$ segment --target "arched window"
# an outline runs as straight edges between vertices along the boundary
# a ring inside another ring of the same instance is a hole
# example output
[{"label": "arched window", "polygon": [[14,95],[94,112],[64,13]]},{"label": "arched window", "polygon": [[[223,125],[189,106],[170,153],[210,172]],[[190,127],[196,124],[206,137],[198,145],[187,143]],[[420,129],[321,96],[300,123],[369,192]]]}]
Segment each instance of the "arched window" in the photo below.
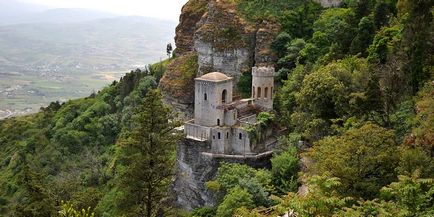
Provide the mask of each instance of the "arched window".
[{"label": "arched window", "polygon": [[221,134],[222,133],[218,132],[218,139],[221,139]]},{"label": "arched window", "polygon": [[217,119],[217,125],[220,126],[220,119]]},{"label": "arched window", "polygon": [[225,90],[227,89],[223,90],[222,95],[222,103],[226,103],[227,94],[227,90]]},{"label": "arched window", "polygon": [[261,87],[258,87],[258,92],[257,90],[258,94],[257,92],[257,98],[261,98]]},{"label": "arched window", "polygon": [[205,92],[204,97],[205,102],[207,99],[207,94]]},{"label": "arched window", "polygon": [[264,94],[264,98],[267,98],[268,96],[268,87],[265,87]]},{"label": "arched window", "polygon": [[229,136],[229,133],[227,132],[226,137],[228,140]]},{"label": "arched window", "polygon": [[239,133],[239,139],[242,140],[242,133]]}]

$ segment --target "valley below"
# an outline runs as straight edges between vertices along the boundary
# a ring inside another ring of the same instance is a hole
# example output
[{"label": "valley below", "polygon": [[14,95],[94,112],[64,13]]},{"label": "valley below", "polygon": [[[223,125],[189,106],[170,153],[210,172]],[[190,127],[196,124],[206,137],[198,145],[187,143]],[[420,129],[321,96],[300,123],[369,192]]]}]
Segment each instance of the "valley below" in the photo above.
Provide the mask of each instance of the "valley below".
[{"label": "valley below", "polygon": [[55,101],[64,102],[68,100],[87,96],[118,79],[130,70],[144,67],[148,64],[158,61],[166,56],[166,44],[172,42],[174,33],[174,22],[152,18],[130,16],[132,17],[110,17],[78,22],[52,23],[47,22],[0,25],[0,119],[37,112],[41,108]]}]

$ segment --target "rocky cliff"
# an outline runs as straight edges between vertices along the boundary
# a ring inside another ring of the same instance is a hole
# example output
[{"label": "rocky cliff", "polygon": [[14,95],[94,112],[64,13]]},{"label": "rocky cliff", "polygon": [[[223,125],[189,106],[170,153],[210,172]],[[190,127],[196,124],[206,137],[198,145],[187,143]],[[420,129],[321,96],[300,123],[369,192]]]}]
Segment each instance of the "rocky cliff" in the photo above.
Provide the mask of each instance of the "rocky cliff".
[{"label": "rocky cliff", "polygon": [[[247,21],[237,12],[235,3],[230,1],[214,0],[191,0],[183,7],[180,22],[176,30],[176,35],[175,40],[177,57],[170,64],[160,83],[161,90],[165,99],[166,103],[171,105],[178,112],[181,119],[186,120],[192,117],[194,92],[193,87],[195,77],[213,71],[221,71],[235,78],[235,87],[240,76],[244,73],[250,73],[251,67],[258,65],[273,64],[277,58],[269,48],[271,43],[279,31],[279,26],[271,22],[252,23]],[[196,73],[185,73],[187,67],[192,67],[186,61],[189,57],[197,55],[197,66]],[[180,77],[182,77],[183,82],[180,82]]]},{"label": "rocky cliff", "polygon": [[174,196],[176,194],[176,204],[183,209],[191,211],[193,209],[205,206],[214,206],[216,201],[215,195],[213,195],[213,192],[206,188],[205,183],[214,177],[221,162],[239,163],[248,165],[255,168],[271,168],[270,155],[265,154],[258,157],[247,158],[235,157],[225,157],[221,156],[217,157],[204,153],[210,149],[210,145],[205,142],[199,142],[187,139],[185,139],[177,145],[177,173],[175,181],[172,187]]},{"label": "rocky cliff", "polygon": [[342,2],[342,0],[314,0],[317,2],[321,4],[322,6],[327,8],[328,7],[335,7],[339,6]]}]

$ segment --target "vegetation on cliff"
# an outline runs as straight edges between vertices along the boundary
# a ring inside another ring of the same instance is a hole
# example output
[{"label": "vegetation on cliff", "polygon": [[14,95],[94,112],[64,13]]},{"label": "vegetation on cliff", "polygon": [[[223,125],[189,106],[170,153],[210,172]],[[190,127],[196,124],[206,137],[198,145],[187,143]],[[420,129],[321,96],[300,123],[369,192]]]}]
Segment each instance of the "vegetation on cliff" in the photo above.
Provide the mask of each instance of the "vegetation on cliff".
[{"label": "vegetation on cliff", "polygon": [[[207,187],[216,193],[218,204],[214,207],[203,207],[192,212],[191,216],[281,216],[287,213],[294,213],[298,216],[434,216],[434,97],[433,70],[434,62],[433,0],[344,0],[339,8],[322,8],[312,1],[278,0],[226,0],[241,18],[253,24],[268,20],[279,23],[281,27],[271,47],[279,58],[275,63],[277,70],[276,119],[291,132],[282,138],[271,161],[272,170],[256,169],[244,165],[223,163],[214,179],[207,182]],[[170,202],[165,191],[172,174],[174,134],[166,130],[172,129],[169,112],[161,103],[158,91],[154,90],[159,82],[161,89],[177,98],[192,97],[192,89],[183,89],[192,86],[197,70],[197,57],[187,45],[179,57],[151,66],[148,70],[131,72],[117,82],[86,98],[70,101],[64,104],[54,103],[33,115],[8,119],[0,122],[0,215],[33,216],[50,216],[84,209],[85,215],[108,216],[161,216],[167,209],[161,202]],[[203,13],[206,1],[191,0],[185,10],[197,14]],[[144,196],[151,188],[144,183],[157,184],[154,196]],[[237,35],[223,30],[224,37],[237,39]],[[240,84],[248,92],[248,81]]]},{"label": "vegetation on cliff", "polygon": [[[218,216],[222,206],[233,212],[225,216],[280,216],[286,213],[294,213],[300,216],[428,216],[434,214],[433,205],[434,174],[433,99],[434,40],[433,21],[433,1],[420,1],[346,0],[337,8],[322,8],[314,1],[231,1],[242,16],[250,22],[257,23],[265,19],[277,21],[282,29],[271,46],[279,58],[276,64],[278,71],[276,77],[279,86],[275,103],[279,120],[291,132],[286,138],[282,138],[278,150],[283,151],[299,148],[298,154],[280,154],[273,157],[272,178],[286,173],[281,181],[272,181],[269,190],[265,191],[271,200],[262,204],[249,187],[256,184],[255,177],[248,183],[237,180],[225,185],[233,187],[225,190],[225,196],[221,195],[216,211]],[[224,177],[238,176],[246,170],[236,165],[223,164],[221,168],[233,167],[233,170],[220,169],[215,182]],[[238,206],[231,203],[234,192],[251,195],[238,198]],[[296,173],[300,168],[291,166],[298,155],[301,160],[302,172]],[[204,216],[199,208],[192,216]],[[218,184],[213,183],[209,187],[214,190]],[[275,189],[286,189],[279,192]],[[297,189],[299,183],[302,187]]]},{"label": "vegetation on cliff", "polygon": [[[94,210],[96,216],[127,213],[132,210],[126,210],[138,203],[128,191],[145,183],[141,178],[137,177],[135,184],[121,184],[134,179],[135,175],[122,183],[122,178],[129,172],[136,174],[133,170],[138,169],[145,176],[151,176],[152,189],[151,198],[152,202],[138,207],[145,213],[152,208],[152,214],[167,207],[158,205],[160,201],[155,199],[158,194],[165,198],[166,187],[171,179],[176,138],[168,131],[174,123],[168,123],[169,115],[168,111],[161,103],[160,94],[154,90],[157,85],[155,76],[160,72],[151,66],[149,70],[137,70],[127,74],[119,81],[86,98],[75,100],[62,104],[55,102],[33,115],[8,119],[0,122],[1,165],[0,186],[0,214],[18,216],[56,216],[59,210],[73,214],[77,210]],[[156,147],[149,149],[141,149],[137,147],[141,152],[135,151],[137,158],[131,160],[132,155],[127,153],[135,142],[140,140],[141,145],[150,138],[153,142],[145,143]],[[59,206],[62,201],[68,201],[67,206]],[[155,120],[151,123],[143,123],[139,129],[139,123]],[[146,170],[141,167],[147,162]],[[138,194],[143,191],[132,191]],[[146,138],[146,133],[152,136]],[[129,198],[126,202],[123,198]]]}]

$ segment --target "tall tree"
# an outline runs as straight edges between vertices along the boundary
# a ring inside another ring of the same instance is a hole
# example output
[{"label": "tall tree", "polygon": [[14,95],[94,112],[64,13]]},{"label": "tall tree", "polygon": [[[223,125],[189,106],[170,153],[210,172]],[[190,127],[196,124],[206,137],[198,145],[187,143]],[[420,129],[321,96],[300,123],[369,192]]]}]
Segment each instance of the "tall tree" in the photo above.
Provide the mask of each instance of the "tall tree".
[{"label": "tall tree", "polygon": [[30,168],[30,167],[24,156],[24,164],[22,169],[20,173],[17,178],[17,183],[22,190],[23,190],[16,204],[13,208],[13,216],[20,217],[44,217],[55,216],[56,210],[55,206],[55,202],[52,197],[44,186],[42,182],[42,177],[39,173],[35,172],[34,168]]},{"label": "tall tree", "polygon": [[160,92],[157,90],[151,90],[147,95],[134,116],[134,126],[132,132],[124,132],[124,136],[118,141],[119,153],[119,159],[121,166],[120,172],[116,183],[117,189],[121,192],[118,205],[121,213],[130,216],[136,216],[151,217],[156,215],[158,209],[162,208],[161,202],[167,198],[167,189],[173,175],[175,146],[178,140],[180,135],[175,132],[175,128],[179,125],[171,121],[172,117],[170,109],[163,105]]},{"label": "tall tree", "polygon": [[432,66],[434,63],[432,55],[434,51],[433,39],[434,31],[432,27],[433,25],[433,16],[432,12],[434,3],[434,0],[399,0],[398,7],[399,12],[404,19],[403,46],[408,59],[409,63],[403,66],[409,75],[413,94],[416,94],[425,82],[429,79],[432,72]]}]

